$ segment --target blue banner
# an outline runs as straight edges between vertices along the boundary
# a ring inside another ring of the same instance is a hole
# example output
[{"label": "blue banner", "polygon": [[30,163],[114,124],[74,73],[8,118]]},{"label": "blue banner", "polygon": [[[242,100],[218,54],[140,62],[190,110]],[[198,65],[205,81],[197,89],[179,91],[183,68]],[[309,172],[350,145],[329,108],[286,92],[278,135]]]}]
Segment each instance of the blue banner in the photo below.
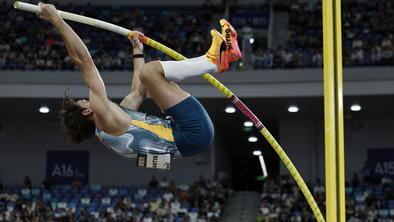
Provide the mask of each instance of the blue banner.
[{"label": "blue banner", "polygon": [[376,176],[383,177],[387,177],[393,179],[394,179],[394,148],[381,148],[377,149],[368,149],[367,153],[368,157],[368,167],[371,173]]},{"label": "blue banner", "polygon": [[237,12],[231,13],[230,22],[236,29],[239,29],[245,27],[249,27],[257,29],[267,29],[269,24],[269,13],[267,12],[261,11],[258,11],[254,12]]},{"label": "blue banner", "polygon": [[67,184],[71,185],[72,182],[75,178],[81,181],[82,184],[89,184],[89,151],[47,151],[46,175],[51,178],[54,184]]}]

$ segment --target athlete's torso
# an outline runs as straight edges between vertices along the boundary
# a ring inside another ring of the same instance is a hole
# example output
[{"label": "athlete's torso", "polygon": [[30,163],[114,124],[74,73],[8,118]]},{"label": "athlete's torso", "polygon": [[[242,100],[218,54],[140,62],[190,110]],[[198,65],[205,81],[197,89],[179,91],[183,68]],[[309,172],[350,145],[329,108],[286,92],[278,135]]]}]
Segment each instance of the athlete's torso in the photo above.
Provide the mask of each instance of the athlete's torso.
[{"label": "athlete's torso", "polygon": [[101,142],[108,148],[126,158],[135,158],[139,154],[171,154],[171,158],[178,158],[182,156],[178,150],[175,143],[170,122],[170,120],[166,120],[122,107],[121,107],[125,112],[129,114],[132,120],[129,127],[126,132],[118,136],[112,136],[97,128],[96,129],[96,135]]}]

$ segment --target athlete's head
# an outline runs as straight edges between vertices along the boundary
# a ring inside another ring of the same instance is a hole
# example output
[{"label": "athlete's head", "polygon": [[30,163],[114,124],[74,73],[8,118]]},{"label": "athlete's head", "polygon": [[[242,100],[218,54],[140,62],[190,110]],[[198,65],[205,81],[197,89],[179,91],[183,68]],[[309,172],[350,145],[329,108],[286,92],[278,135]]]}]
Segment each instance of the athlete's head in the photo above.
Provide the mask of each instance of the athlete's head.
[{"label": "athlete's head", "polygon": [[85,100],[80,100],[76,101],[73,97],[65,95],[62,106],[59,114],[61,123],[65,134],[70,140],[71,142],[79,144],[80,143],[94,135],[95,131],[95,124],[93,120],[93,112],[90,108],[89,101]]}]

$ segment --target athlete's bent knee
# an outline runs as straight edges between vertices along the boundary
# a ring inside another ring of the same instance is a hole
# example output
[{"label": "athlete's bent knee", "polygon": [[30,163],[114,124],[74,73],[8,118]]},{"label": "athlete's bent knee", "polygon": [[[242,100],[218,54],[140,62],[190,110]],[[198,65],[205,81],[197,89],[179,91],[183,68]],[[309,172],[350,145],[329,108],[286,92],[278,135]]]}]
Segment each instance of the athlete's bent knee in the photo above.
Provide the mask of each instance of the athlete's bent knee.
[{"label": "athlete's bent knee", "polygon": [[154,61],[152,62],[146,63],[143,67],[139,77],[142,82],[148,82],[156,78],[162,76],[163,78],[163,70],[159,61]]}]

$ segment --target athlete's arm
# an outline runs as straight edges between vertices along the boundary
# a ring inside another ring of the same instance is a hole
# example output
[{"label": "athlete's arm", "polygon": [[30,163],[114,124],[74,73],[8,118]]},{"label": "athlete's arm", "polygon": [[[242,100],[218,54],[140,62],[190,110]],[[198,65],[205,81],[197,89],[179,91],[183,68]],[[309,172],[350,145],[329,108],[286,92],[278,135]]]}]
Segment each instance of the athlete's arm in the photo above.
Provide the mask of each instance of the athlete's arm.
[{"label": "athlete's arm", "polygon": [[[138,57],[133,59],[134,72],[131,87],[131,92],[124,98],[120,104],[121,105],[125,107],[129,108],[133,110],[138,110],[138,109],[145,98],[146,98],[147,92],[145,88],[141,82],[139,78],[139,75],[145,62],[143,57]],[[143,35],[142,33],[138,32],[137,32],[130,41],[132,43],[133,49],[133,55],[139,55],[143,54],[143,45],[138,39],[138,35]]]},{"label": "athlete's arm", "polygon": [[66,48],[70,57],[76,66],[78,66],[82,73],[83,80],[89,89],[89,96],[90,104],[92,109],[98,117],[105,117],[108,112],[110,103],[108,99],[103,81],[94,63],[88,50],[85,45],[79,37],[74,31],[57,13],[56,8],[52,5],[48,4],[38,3],[42,11],[36,14],[41,18],[48,21],[53,24],[55,28],[59,31],[65,43]]}]

